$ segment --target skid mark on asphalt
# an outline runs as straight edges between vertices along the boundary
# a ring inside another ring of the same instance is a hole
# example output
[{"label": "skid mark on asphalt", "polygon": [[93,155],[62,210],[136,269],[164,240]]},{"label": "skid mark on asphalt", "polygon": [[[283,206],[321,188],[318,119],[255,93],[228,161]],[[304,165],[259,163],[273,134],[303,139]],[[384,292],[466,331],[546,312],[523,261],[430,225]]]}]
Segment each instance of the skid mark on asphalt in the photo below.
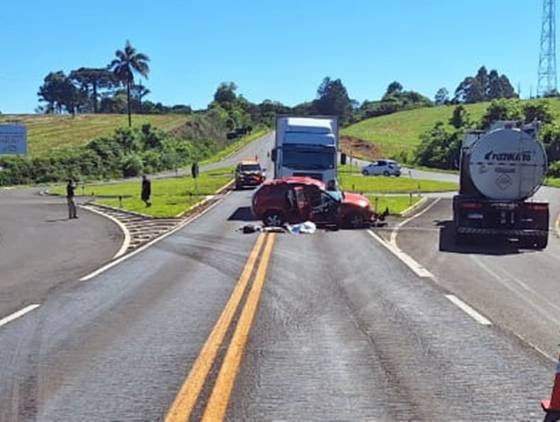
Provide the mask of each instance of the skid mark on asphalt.
[{"label": "skid mark on asphalt", "polygon": [[[220,200],[197,214],[181,223],[171,230],[161,236],[154,239],[130,253],[122,256],[112,261],[80,279],[80,281],[87,281],[101,274],[124,261],[138,254],[164,239],[170,236],[204,215],[222,202],[221,200]],[[223,196],[226,197],[228,193]]]},{"label": "skid mark on asphalt", "polygon": [[[203,420],[210,421],[224,420],[231,395],[258,307],[266,276],[275,238],[275,234],[260,234],[237,283],[217,322],[210,334],[166,415],[165,422],[172,422],[189,420],[200,398],[201,393],[206,384],[210,382],[208,378],[211,370],[218,358],[219,350],[227,345],[227,350],[204,412]],[[229,344],[223,344],[230,327],[235,327]],[[236,325],[233,319],[240,308],[241,312]],[[251,280],[253,281],[244,303],[242,302]]]}]

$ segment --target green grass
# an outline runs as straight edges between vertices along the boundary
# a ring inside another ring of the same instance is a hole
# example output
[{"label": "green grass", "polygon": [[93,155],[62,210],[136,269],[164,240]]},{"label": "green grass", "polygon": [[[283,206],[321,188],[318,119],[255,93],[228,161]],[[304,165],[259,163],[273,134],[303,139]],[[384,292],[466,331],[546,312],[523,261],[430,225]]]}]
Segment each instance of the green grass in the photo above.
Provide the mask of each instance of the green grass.
[{"label": "green grass", "polygon": [[560,188],[560,178],[547,178],[545,181],[545,185],[548,186],[553,187]]},{"label": "green grass", "polygon": [[[341,130],[341,135],[349,136],[373,143],[380,147],[386,157],[395,157],[402,151],[411,155],[416,146],[420,144],[420,135],[432,128],[437,121],[442,121],[447,125],[455,106],[442,106],[416,109],[368,119]],[[464,105],[473,120],[477,121],[483,116],[489,103]],[[546,99],[556,119],[560,118],[560,99]]]},{"label": "green grass", "polygon": [[[201,173],[197,181],[197,189],[195,189],[195,181],[190,177],[186,177],[152,180],[152,206],[147,208],[140,198],[141,181],[132,181],[119,183],[97,184],[86,185],[84,190],[79,186],[76,192],[80,194],[102,196],[112,196],[116,198],[98,198],[95,203],[120,208],[118,196],[122,196],[122,208],[129,211],[138,212],[156,217],[175,217],[206,197],[213,194],[233,178],[233,168],[229,167]],[[50,190],[51,193],[65,195],[65,187],[61,186]]]},{"label": "green grass", "polygon": [[[26,124],[28,131],[28,153],[34,157],[39,157],[54,149],[63,147],[84,145],[96,137],[110,135],[117,127],[127,127],[128,123],[127,116],[119,114],[82,114],[74,117],[66,115],[20,115],[0,114],[0,123],[15,123]],[[182,115],[165,114],[167,115],[132,115],[133,127],[139,127],[144,124],[149,123],[162,130],[169,131],[183,125],[189,117]]]},{"label": "green grass", "polygon": [[339,181],[343,190],[368,193],[398,193],[435,192],[454,191],[458,189],[458,185],[454,183],[429,180],[413,179],[402,177],[386,177],[382,176],[370,177],[365,177],[360,175],[346,174],[343,173],[339,175]]},{"label": "green grass", "polygon": [[242,137],[219,152],[212,157],[202,162],[201,164],[206,164],[215,163],[221,161],[225,159],[231,155],[237,152],[248,144],[265,135],[271,130],[267,128],[261,128],[263,129],[258,129],[249,135]]},{"label": "green grass", "polygon": [[421,200],[421,196],[414,195],[402,196],[386,196],[371,194],[366,195],[370,201],[372,208],[376,209],[376,211],[382,213],[388,208],[390,214],[394,215],[398,215]]},{"label": "green grass", "polygon": [[[350,136],[376,144],[383,152],[386,157],[395,156],[402,151],[409,153],[420,143],[419,136],[431,128],[437,121],[448,122],[454,108],[453,106],[435,107],[416,109],[368,119],[343,129],[341,135]],[[489,103],[481,103],[465,106],[473,119],[481,118]]]},{"label": "green grass", "polygon": [[362,169],[358,166],[353,164],[352,165],[348,164],[343,165],[339,164],[337,167],[337,170],[338,174],[360,174]]}]

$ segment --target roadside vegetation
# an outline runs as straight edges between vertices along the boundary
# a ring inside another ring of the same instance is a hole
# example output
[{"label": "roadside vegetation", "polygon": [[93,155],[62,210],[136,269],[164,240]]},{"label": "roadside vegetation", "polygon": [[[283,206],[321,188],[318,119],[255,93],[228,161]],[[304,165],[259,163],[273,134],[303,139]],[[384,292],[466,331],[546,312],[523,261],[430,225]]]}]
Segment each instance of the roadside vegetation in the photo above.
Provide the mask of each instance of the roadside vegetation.
[{"label": "roadside vegetation", "polygon": [[[421,143],[420,136],[432,127],[436,121],[442,121],[449,127],[448,120],[453,111],[454,106],[440,106],[410,110],[380,117],[372,118],[350,126],[341,131],[341,136],[348,136],[375,144],[381,151],[385,158],[395,158],[399,160],[408,162],[413,157],[414,149]],[[486,102],[481,104],[464,105],[465,109],[469,112],[473,119],[480,119],[488,105]],[[352,155],[357,156],[357,151],[346,151]]]},{"label": "roadside vegetation", "polygon": [[[0,114],[0,123],[15,123],[25,125],[28,131],[28,153],[33,158],[39,158],[46,155],[54,149],[81,146],[99,137],[108,137],[118,128],[127,126],[127,119],[125,115],[117,114],[81,114],[76,116],[66,115],[41,114],[31,115],[14,115]],[[169,132],[186,124],[189,116],[178,114],[152,115],[143,114],[133,116],[133,127],[140,128],[144,125],[148,124],[165,132]]]},{"label": "roadside vegetation", "polygon": [[[152,180],[152,193],[151,200],[152,206],[146,207],[144,202],[140,200],[141,182],[136,180],[119,183],[93,184],[80,184],[75,192],[79,195],[94,196],[98,197],[94,203],[113,207],[131,211],[162,218],[172,218],[185,211],[208,196],[214,194],[233,179],[233,167],[229,167],[201,173],[196,180],[190,177],[181,177]],[[60,186],[49,190],[53,194],[65,195],[65,186]]]}]

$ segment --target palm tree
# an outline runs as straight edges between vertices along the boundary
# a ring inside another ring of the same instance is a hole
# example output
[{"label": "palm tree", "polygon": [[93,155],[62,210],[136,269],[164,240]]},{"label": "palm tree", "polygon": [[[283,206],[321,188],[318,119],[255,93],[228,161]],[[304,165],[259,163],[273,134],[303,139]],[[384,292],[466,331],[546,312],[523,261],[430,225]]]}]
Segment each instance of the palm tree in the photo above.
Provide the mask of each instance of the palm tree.
[{"label": "palm tree", "polygon": [[117,50],[115,54],[117,58],[110,63],[109,68],[113,72],[115,76],[127,89],[127,104],[129,128],[131,125],[131,94],[130,96],[131,87],[134,82],[134,73],[137,73],[146,78],[148,78],[148,74],[150,70],[148,65],[149,59],[145,54],[137,52],[135,48],[127,40],[124,50]]}]

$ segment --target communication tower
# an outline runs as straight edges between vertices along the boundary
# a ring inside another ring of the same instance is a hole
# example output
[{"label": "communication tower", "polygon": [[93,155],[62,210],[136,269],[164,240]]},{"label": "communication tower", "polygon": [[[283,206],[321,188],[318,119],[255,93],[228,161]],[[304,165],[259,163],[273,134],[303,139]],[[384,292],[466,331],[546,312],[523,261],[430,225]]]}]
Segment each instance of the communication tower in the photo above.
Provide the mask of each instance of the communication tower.
[{"label": "communication tower", "polygon": [[556,49],[556,15],[555,0],[543,0],[543,13],[540,49],[537,96],[542,97],[555,94],[557,92]]}]

